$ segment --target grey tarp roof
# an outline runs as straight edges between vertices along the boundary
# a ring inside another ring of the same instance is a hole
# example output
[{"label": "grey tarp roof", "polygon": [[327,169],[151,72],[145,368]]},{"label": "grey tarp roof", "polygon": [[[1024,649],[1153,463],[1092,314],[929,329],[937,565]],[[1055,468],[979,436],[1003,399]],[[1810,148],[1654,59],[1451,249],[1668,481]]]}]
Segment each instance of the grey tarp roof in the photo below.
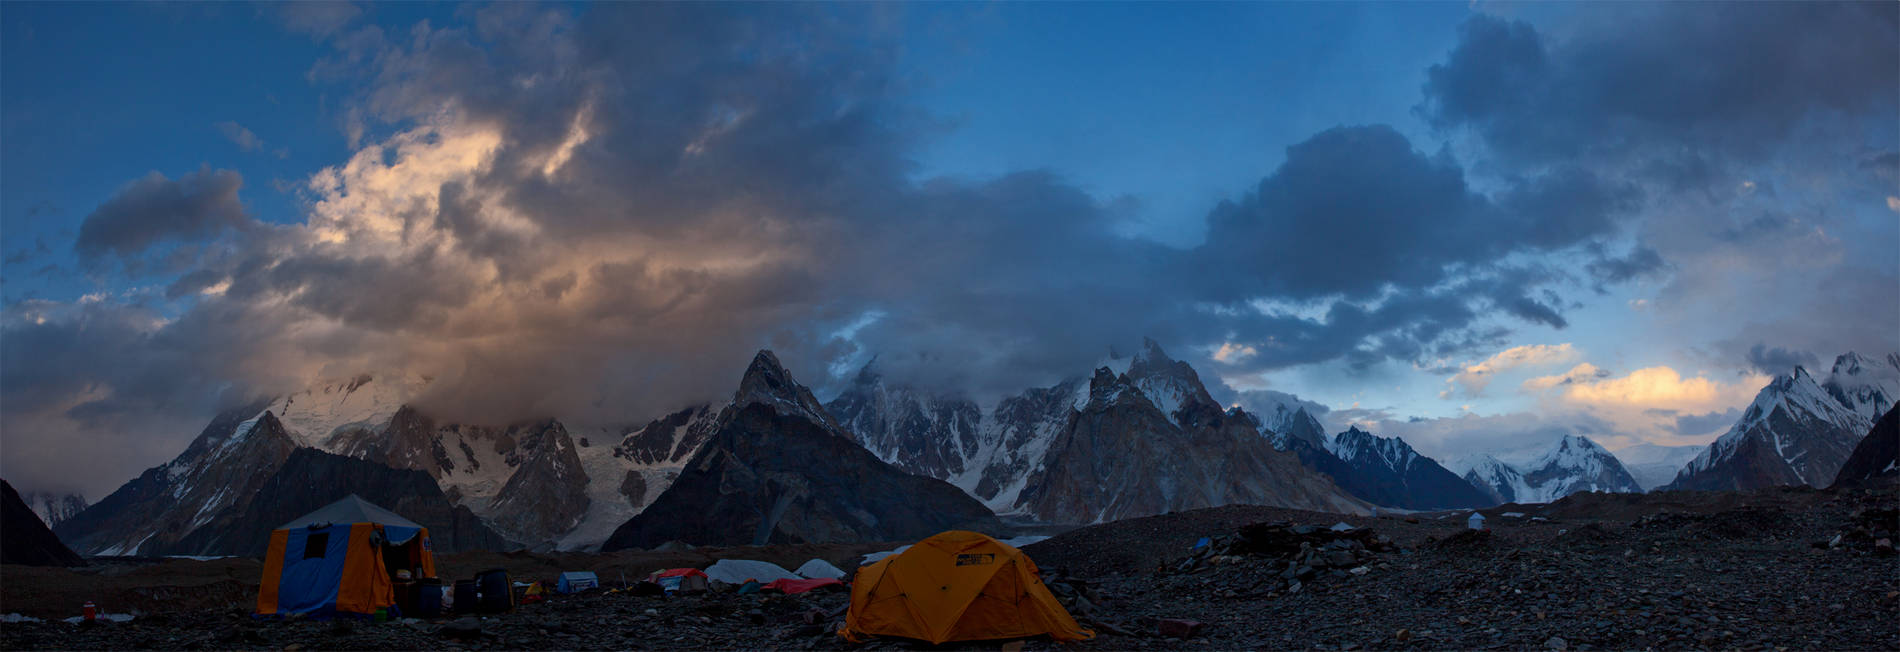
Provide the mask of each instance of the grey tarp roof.
[{"label": "grey tarp roof", "polygon": [[351,495],[304,515],[278,528],[289,529],[303,527],[314,524],[324,524],[375,523],[389,526],[413,528],[423,527],[391,511],[371,503],[352,493]]}]

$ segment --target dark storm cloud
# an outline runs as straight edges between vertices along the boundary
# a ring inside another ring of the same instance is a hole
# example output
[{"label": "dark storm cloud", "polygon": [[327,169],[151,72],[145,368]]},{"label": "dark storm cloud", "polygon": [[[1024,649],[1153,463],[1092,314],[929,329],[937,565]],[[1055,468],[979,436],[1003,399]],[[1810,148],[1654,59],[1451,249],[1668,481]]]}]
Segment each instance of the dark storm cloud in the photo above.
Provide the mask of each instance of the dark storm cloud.
[{"label": "dark storm cloud", "polygon": [[1891,107],[1900,70],[1900,5],[1889,3],[1760,3],[1736,4],[1715,12],[1696,4],[1623,5],[1592,17],[1597,21],[1560,39],[1541,33],[1528,24],[1487,15],[1475,15],[1460,28],[1460,41],[1444,62],[1429,68],[1420,113],[1440,128],[1471,128],[1494,151],[1520,161],[1544,163],[1589,155],[1615,155],[1633,150],[1668,151],[1685,144],[1719,149],[1725,155],[1758,156],[1767,153],[1821,111],[1861,114],[1871,107]]},{"label": "dark storm cloud", "polygon": [[[1639,245],[1623,256],[1614,256],[1608,255],[1600,249],[1596,251],[1597,258],[1587,264],[1587,269],[1595,280],[1600,283],[1620,283],[1641,277],[1658,273],[1666,268],[1666,264],[1659,253],[1651,247]],[[1599,292],[1603,288],[1599,285]]]},{"label": "dark storm cloud", "polygon": [[176,299],[195,294],[214,286],[225,279],[225,275],[217,271],[209,269],[197,269],[178,278],[168,285],[166,289],[166,299]]},{"label": "dark storm cloud", "polygon": [[1769,346],[1762,343],[1758,343],[1748,349],[1746,359],[1748,367],[1763,374],[1774,375],[1788,374],[1798,365],[1814,370],[1819,364],[1819,360],[1814,353],[1803,350],[1795,350]]},{"label": "dark storm cloud", "polygon": [[1634,247],[1618,257],[1596,247],[1584,268],[1597,284],[1661,279],[1654,306],[1703,339],[1680,344],[1698,348],[1711,339],[1725,364],[1743,362],[1760,341],[1814,351],[1895,349],[1900,307],[1892,298],[1898,270],[1890,247],[1868,246],[1900,237],[1882,200],[1893,192],[1894,117],[1900,106],[1900,6],[1893,3],[1761,3],[1736,4],[1717,11],[1692,3],[1601,5],[1559,29],[1546,30],[1496,16],[1476,15],[1462,25],[1457,46],[1428,71],[1418,113],[1445,135],[1477,145],[1470,154],[1488,169],[1545,170],[1579,167],[1639,188],[1628,235]]},{"label": "dark storm cloud", "polygon": [[1601,181],[1590,173],[1572,168],[1518,181],[1497,201],[1468,187],[1462,167],[1446,153],[1427,156],[1389,126],[1333,128],[1288,149],[1286,162],[1242,201],[1224,203],[1210,215],[1208,242],[1198,253],[1217,268],[1206,274],[1229,299],[1266,295],[1305,298],[1333,295],[1368,298],[1389,285],[1426,289],[1456,275],[1457,267],[1486,263],[1513,252],[1554,250],[1586,242],[1609,232],[1617,211],[1628,202],[1626,189]]},{"label": "dark storm cloud", "polygon": [[241,175],[231,170],[212,170],[207,166],[173,181],[157,171],[129,184],[87,216],[81,224],[75,248],[83,257],[94,258],[107,254],[133,256],[160,242],[207,238],[246,224],[249,219],[237,195],[243,183]]}]

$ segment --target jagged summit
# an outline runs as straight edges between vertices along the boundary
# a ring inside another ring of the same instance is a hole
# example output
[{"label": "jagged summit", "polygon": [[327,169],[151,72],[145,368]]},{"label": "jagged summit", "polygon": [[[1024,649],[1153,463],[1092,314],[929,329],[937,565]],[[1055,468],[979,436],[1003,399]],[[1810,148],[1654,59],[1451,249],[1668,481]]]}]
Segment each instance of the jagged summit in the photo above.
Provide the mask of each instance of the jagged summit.
[{"label": "jagged summit", "polygon": [[1296,454],[1303,465],[1333,478],[1340,487],[1357,497],[1375,504],[1408,509],[1432,509],[1488,506],[1496,502],[1430,458],[1419,454],[1407,443],[1396,437],[1379,437],[1355,425],[1329,439],[1318,430],[1320,426],[1304,408],[1298,408],[1293,416],[1301,417],[1292,423],[1300,432],[1296,434],[1274,433],[1276,447]]},{"label": "jagged summit", "polygon": [[1134,363],[1139,364],[1146,362],[1157,362],[1164,363],[1174,361],[1167,356],[1157,341],[1149,337],[1144,337],[1141,350],[1134,357]]},{"label": "jagged summit", "polygon": [[[915,539],[948,529],[996,526],[993,514],[978,501],[943,480],[911,474],[884,461],[838,424],[804,386],[798,384],[770,351],[759,351],[741,380],[733,404],[720,411],[709,438],[687,462],[677,478],[650,505],[620,525],[603,545],[603,551],[645,547],[676,540],[698,545],[860,542]],[[858,399],[880,405],[878,396],[864,395]],[[873,393],[881,382],[858,389]]]},{"label": "jagged summit", "polygon": [[1900,353],[1889,354],[1883,358],[1865,357],[1852,351],[1837,357],[1828,378],[1821,385],[1833,398],[1870,424],[1878,420],[1888,407],[1900,400]]},{"label": "jagged summit", "polygon": [[747,369],[734,396],[733,409],[741,409],[754,404],[766,405],[786,413],[800,415],[833,430],[840,430],[839,426],[806,387],[798,383],[783,366],[773,352],[763,348],[757,353]]},{"label": "jagged summit", "polygon": [[1155,340],[1144,337],[1143,348],[1133,359],[1124,375],[1125,379],[1176,425],[1187,427],[1210,423],[1224,413],[1220,405],[1214,401],[1195,371],[1188,363],[1170,358]]},{"label": "jagged summit", "polygon": [[1604,449],[1586,436],[1572,434],[1563,436],[1553,448],[1543,456],[1544,460],[1555,459],[1569,456],[1593,454]]},{"label": "jagged summit", "polygon": [[1574,493],[1589,491],[1639,493],[1644,490],[1618,458],[1586,436],[1569,434],[1556,441],[1550,449],[1530,463],[1522,466],[1507,464],[1487,454],[1468,456],[1453,463],[1452,468],[1460,471],[1467,481],[1500,502],[1533,503],[1550,502]]},{"label": "jagged summit", "polygon": [[1798,365],[1790,373],[1778,376],[1760,391],[1735,425],[1692,460],[1665,489],[1749,489],[1777,485],[1825,485],[1831,482],[1861,438],[1900,396],[1900,353],[1874,359],[1851,351],[1837,357],[1827,378],[1819,381]]}]

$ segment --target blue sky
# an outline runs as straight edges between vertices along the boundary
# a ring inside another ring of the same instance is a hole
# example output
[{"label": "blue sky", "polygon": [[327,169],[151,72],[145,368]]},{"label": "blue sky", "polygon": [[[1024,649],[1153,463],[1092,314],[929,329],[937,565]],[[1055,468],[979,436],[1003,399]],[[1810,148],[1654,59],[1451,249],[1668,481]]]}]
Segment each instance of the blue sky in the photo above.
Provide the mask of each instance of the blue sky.
[{"label": "blue sky", "polygon": [[[1225,399],[1260,410],[1286,392],[1330,407],[1329,428],[1361,423],[1440,456],[1534,446],[1577,432],[1610,445],[1704,443],[1720,430],[1683,431],[1746,404],[1769,375],[1845,353],[1899,350],[1900,136],[1896,136],[1897,20],[1892,5],[1494,4],[1432,3],[844,5],[8,4],[0,8],[0,417],[8,448],[0,473],[29,486],[104,488],[173,455],[220,405],[358,371],[423,371],[454,379],[421,401],[454,418],[490,422],[538,416],[629,422],[724,393],[753,350],[769,346],[816,386],[876,354],[892,379],[988,399],[1074,374],[1149,335],[1195,365]],[[76,441],[111,453],[83,473],[61,452]]]}]

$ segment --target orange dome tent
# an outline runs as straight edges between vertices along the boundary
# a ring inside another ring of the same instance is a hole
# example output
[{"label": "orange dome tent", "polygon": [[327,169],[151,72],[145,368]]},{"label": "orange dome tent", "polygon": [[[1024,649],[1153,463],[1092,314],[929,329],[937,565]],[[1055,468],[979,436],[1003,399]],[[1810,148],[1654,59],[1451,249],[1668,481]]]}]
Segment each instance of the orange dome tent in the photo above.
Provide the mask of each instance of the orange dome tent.
[{"label": "orange dome tent", "polygon": [[1041,582],[1034,562],[1019,550],[978,532],[950,531],[924,539],[902,553],[881,560],[857,571],[847,618],[838,634],[854,642],[870,635],[898,636],[940,644],[944,642],[1017,638],[1046,634],[1059,642],[1093,639],[1094,633],[1081,627]]}]

